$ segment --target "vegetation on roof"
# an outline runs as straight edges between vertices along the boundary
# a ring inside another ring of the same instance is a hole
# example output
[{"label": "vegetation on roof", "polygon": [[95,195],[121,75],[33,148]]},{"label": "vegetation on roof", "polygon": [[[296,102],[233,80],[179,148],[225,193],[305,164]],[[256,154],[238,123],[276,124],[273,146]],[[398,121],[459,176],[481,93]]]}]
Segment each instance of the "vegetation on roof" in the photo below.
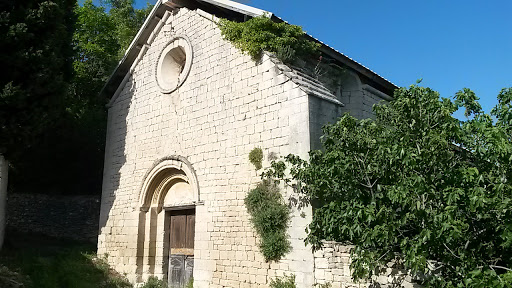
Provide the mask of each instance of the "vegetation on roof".
[{"label": "vegetation on roof", "polygon": [[299,57],[317,55],[320,44],[308,40],[304,37],[305,33],[300,26],[288,24],[284,22],[277,23],[268,17],[264,15],[256,17],[244,22],[238,22],[225,19],[221,19],[218,24],[224,38],[229,41],[235,46],[254,59],[258,59],[263,51],[275,53],[278,58],[284,62],[291,62]]}]

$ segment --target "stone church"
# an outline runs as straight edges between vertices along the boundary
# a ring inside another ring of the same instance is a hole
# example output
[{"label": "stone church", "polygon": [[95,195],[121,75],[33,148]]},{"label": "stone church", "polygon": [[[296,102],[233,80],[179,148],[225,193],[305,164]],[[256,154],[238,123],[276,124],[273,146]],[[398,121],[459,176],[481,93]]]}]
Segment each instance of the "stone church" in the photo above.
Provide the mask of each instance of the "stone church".
[{"label": "stone church", "polygon": [[[268,12],[227,0],[160,0],[156,5],[101,93],[109,98],[107,138],[98,245],[98,255],[107,255],[109,263],[119,272],[126,274],[132,283],[142,283],[153,275],[175,286],[184,286],[193,279],[193,287],[267,287],[274,277],[295,274],[297,287],[311,287],[316,283],[332,283],[333,287],[358,287],[350,278],[348,248],[327,242],[324,249],[314,253],[304,243],[305,229],[311,219],[312,208],[294,209],[288,233],[293,248],[281,261],[266,263],[258,249],[258,240],[244,205],[244,198],[260,179],[248,157],[250,151],[257,146],[264,151],[264,167],[269,165],[269,158],[283,156],[292,153],[306,158],[309,150],[320,148],[321,125],[333,122],[346,111],[359,118],[371,117],[372,104],[389,99],[396,86],[357,62],[310,36],[307,38],[322,44],[320,50],[326,65],[339,68],[343,73],[318,72],[314,62],[304,60],[301,66],[285,65],[272,54],[264,52],[260,60],[254,60],[223,39],[217,24],[219,18],[241,21],[263,15],[279,22],[283,20]],[[294,191],[283,189],[285,200],[292,196]]]}]

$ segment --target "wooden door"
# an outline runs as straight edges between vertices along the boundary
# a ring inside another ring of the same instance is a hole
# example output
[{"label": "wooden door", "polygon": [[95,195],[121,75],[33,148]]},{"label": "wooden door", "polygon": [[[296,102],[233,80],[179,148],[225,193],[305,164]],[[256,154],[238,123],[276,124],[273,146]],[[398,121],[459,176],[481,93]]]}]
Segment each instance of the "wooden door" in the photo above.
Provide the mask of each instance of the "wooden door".
[{"label": "wooden door", "polygon": [[169,260],[168,283],[169,287],[185,287],[192,279],[192,275],[194,260],[194,246],[195,210],[183,210],[181,211],[171,211],[170,222],[169,244],[170,249],[169,254]]}]

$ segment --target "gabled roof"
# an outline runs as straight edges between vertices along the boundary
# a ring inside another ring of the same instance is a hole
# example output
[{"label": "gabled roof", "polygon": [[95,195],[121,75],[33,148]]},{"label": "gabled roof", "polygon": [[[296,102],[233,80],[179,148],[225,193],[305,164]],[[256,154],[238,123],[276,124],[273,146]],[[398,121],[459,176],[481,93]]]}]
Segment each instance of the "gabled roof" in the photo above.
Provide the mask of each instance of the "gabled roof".
[{"label": "gabled roof", "polygon": [[[125,54],[100,93],[101,96],[108,98],[112,96],[125,77],[133,63],[135,62],[141,49],[145,46],[153,31],[159,23],[166,11],[177,8],[186,7],[190,9],[194,9],[198,8],[219,17],[226,18],[233,20],[244,21],[251,17],[255,17],[265,15],[277,22],[283,22],[283,20],[272,13],[236,2],[228,0],[158,0],[153,9],[131,43]],[[387,80],[361,64],[310,35],[305,35],[311,40],[322,44],[320,51],[346,67],[358,73],[362,79],[373,84],[376,88],[389,95],[398,87]],[[295,72],[298,85],[302,82],[307,89],[312,89],[312,92],[329,95],[329,91],[319,90],[318,83],[307,77],[307,75],[297,74],[297,70],[291,69]]]}]

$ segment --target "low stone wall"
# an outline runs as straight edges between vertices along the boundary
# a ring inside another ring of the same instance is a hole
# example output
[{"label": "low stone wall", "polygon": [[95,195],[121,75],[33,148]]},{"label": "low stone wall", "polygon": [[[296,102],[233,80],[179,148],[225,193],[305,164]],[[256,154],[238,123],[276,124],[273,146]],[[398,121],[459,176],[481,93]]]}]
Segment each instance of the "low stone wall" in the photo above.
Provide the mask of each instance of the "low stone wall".
[{"label": "low stone wall", "polygon": [[8,195],[7,204],[7,229],[27,233],[38,233],[53,237],[71,239],[96,243],[99,227],[100,196],[92,195],[70,196],[62,196],[39,194],[14,194],[12,193]]},{"label": "low stone wall", "polygon": [[323,248],[314,253],[315,269],[315,279],[318,284],[330,283],[333,288],[358,288],[362,287],[387,288],[395,287],[414,288],[419,288],[420,286],[411,282],[412,280],[410,276],[397,269],[387,268],[386,272],[375,278],[372,283],[356,283],[351,279],[350,262],[350,252],[351,246],[347,246],[336,242],[325,241]]}]

